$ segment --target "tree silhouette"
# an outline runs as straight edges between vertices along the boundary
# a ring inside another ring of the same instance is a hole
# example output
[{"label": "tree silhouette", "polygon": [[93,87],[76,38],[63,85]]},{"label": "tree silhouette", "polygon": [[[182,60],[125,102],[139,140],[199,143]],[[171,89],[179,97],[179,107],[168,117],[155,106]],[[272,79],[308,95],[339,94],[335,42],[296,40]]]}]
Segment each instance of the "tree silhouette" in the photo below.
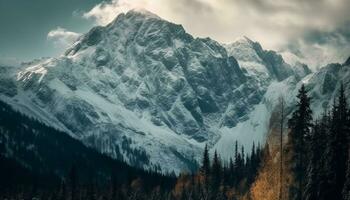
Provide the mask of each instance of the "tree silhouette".
[{"label": "tree silhouette", "polygon": [[306,171],[305,166],[305,155],[306,151],[305,146],[305,142],[310,133],[310,129],[312,125],[312,112],[310,108],[310,97],[308,97],[307,92],[304,85],[302,85],[297,96],[298,100],[297,107],[295,111],[293,112],[292,117],[289,121],[289,127],[291,130],[290,135],[291,133],[291,142],[293,146],[294,153],[294,157],[293,159],[296,164],[293,170],[295,177],[297,184],[298,182],[297,189],[296,199],[303,200],[304,183],[305,171]]}]

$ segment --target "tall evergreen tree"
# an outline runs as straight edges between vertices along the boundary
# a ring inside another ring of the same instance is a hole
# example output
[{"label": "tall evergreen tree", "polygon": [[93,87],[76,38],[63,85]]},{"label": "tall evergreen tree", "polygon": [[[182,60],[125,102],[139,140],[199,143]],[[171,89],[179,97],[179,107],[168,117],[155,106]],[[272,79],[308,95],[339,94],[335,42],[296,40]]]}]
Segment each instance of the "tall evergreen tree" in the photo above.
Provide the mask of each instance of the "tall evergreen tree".
[{"label": "tall evergreen tree", "polygon": [[343,199],[346,200],[350,200],[350,147],[347,148],[349,148],[348,151],[347,169],[345,180],[346,180],[344,184],[343,191],[342,190],[343,194]]},{"label": "tall evergreen tree", "polygon": [[234,154],[235,158],[235,162],[237,162],[238,158],[238,153],[239,155],[238,148],[238,142],[236,139],[235,144],[235,150]]},{"label": "tall evergreen tree", "polygon": [[311,132],[310,140],[308,144],[310,153],[309,162],[307,168],[306,184],[305,188],[304,195],[305,200],[318,200],[319,198],[319,185],[321,181],[320,178],[322,177],[320,173],[321,156],[323,156],[324,155],[320,152],[321,148],[321,142],[322,138],[324,141],[324,134],[322,134],[323,131],[320,124],[316,123],[312,131]]},{"label": "tall evergreen tree", "polygon": [[66,189],[66,185],[64,181],[62,181],[60,187],[60,189],[58,195],[58,200],[63,200],[67,199]]},{"label": "tall evergreen tree", "polygon": [[246,171],[247,169],[245,165],[246,164],[245,161],[246,161],[245,156],[245,150],[243,145],[242,144],[241,151],[241,155],[240,168],[241,176],[241,180],[246,177],[246,173],[247,175]]},{"label": "tall evergreen tree", "polygon": [[203,154],[202,162],[202,166],[201,167],[200,172],[204,178],[204,194],[202,195],[208,195],[209,189],[209,178],[211,169],[210,168],[210,161],[209,152],[207,144],[206,143],[205,148]]},{"label": "tall evergreen tree", "polygon": [[75,200],[77,195],[77,178],[78,180],[77,174],[77,170],[75,165],[73,165],[69,173],[70,189],[70,198],[71,200]]},{"label": "tall evergreen tree", "polygon": [[216,192],[217,192],[221,183],[222,179],[222,167],[220,159],[217,153],[217,151],[215,151],[214,154],[212,168],[212,181],[213,191]]},{"label": "tall evergreen tree", "polygon": [[319,200],[338,199],[340,200],[349,198],[349,188],[350,184],[349,179],[349,172],[347,172],[349,163],[349,129],[349,109],[348,109],[343,85],[341,85],[339,95],[337,99],[334,99],[334,102],[331,114],[325,114],[321,121],[315,124],[310,135],[310,139],[307,144],[309,153],[307,155],[309,159],[306,177],[307,177],[307,182],[304,197],[307,200],[311,200],[315,199]]},{"label": "tall evergreen tree", "polygon": [[[332,180],[332,174],[331,165],[332,165],[331,161],[334,154],[330,144],[332,139],[331,130],[330,132],[332,122],[331,117],[331,111],[326,111],[318,125],[319,126],[317,131],[319,136],[318,141],[318,145],[316,142],[312,143],[316,145],[320,148],[314,148],[315,151],[312,151],[313,155],[315,156],[319,155],[320,160],[318,162],[319,167],[318,168],[318,187],[316,192],[318,193],[318,197],[320,200],[332,198],[330,187]],[[313,166],[311,167],[315,168],[315,163],[310,162]],[[316,181],[314,180],[310,180],[311,176],[309,174],[309,181]],[[318,158],[313,159],[311,156],[311,161]],[[317,126],[314,127],[317,128]],[[310,146],[313,147],[313,145]]]},{"label": "tall evergreen tree", "polygon": [[[247,158],[247,162],[246,160],[247,164],[248,171],[247,175],[248,175],[247,179],[248,177],[248,182],[251,183],[253,182],[255,172],[257,169],[257,163],[258,165],[257,161],[256,157],[257,157],[256,153],[256,149],[254,141],[253,144],[250,157],[248,155]],[[249,159],[249,163],[248,161]]]},{"label": "tall evergreen tree", "polygon": [[236,139],[235,143],[234,160],[234,173],[233,177],[234,177],[233,181],[233,185],[236,186],[237,186],[240,180],[238,179],[240,179],[239,168],[240,158],[238,150],[238,142]]},{"label": "tall evergreen tree", "polygon": [[205,147],[203,154],[202,162],[201,171],[203,175],[208,176],[209,176],[210,172],[210,163],[209,152],[208,147],[206,144]]},{"label": "tall evergreen tree", "polygon": [[310,97],[308,97],[306,89],[304,85],[302,85],[297,96],[298,100],[297,105],[297,109],[293,113],[291,118],[288,123],[289,127],[291,130],[290,135],[291,133],[291,142],[293,146],[293,161],[295,164],[293,171],[297,185],[297,190],[296,199],[303,200],[304,180],[306,168],[305,163],[306,163],[305,156],[306,151],[305,146],[305,140],[310,134],[310,129],[312,125],[312,112],[310,108]]},{"label": "tall evergreen tree", "polygon": [[348,111],[344,88],[343,84],[341,84],[340,90],[337,102],[337,105],[334,105],[333,112],[331,130],[331,138],[330,148],[333,153],[330,157],[330,162],[331,168],[328,170],[332,170],[333,174],[332,180],[334,180],[334,184],[332,185],[334,194],[333,193],[334,198],[339,199],[343,198],[341,196],[345,181],[347,167],[348,151],[348,140],[349,128],[347,127],[348,115]]},{"label": "tall evergreen tree", "polygon": [[347,169],[346,174],[345,181],[343,189],[343,196],[344,200],[350,200],[350,110],[348,107],[347,112],[347,123],[346,121],[347,127]]},{"label": "tall evergreen tree", "polygon": [[233,186],[235,178],[236,178],[235,173],[235,169],[234,162],[232,158],[230,158],[229,165],[229,171],[228,169],[229,175],[229,185],[232,186]]}]

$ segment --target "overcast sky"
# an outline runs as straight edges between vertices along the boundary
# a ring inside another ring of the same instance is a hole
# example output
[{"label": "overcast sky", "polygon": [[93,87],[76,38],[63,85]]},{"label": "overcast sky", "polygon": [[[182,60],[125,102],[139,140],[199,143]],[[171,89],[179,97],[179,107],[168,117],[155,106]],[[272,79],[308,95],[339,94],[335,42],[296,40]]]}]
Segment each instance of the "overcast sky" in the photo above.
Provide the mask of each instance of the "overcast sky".
[{"label": "overcast sky", "polygon": [[195,36],[204,37],[208,36],[222,43],[230,43],[238,37],[245,36],[261,43],[264,48],[279,51],[290,51],[303,58],[309,64],[315,66],[330,62],[341,62],[350,55],[350,0],[111,0],[107,1],[95,0],[0,0],[0,62],[15,60],[27,60],[44,56],[57,56],[82,33],[86,32],[95,25],[106,25],[119,14],[134,8],[143,8],[155,13],[164,19],[183,25],[187,31]]}]

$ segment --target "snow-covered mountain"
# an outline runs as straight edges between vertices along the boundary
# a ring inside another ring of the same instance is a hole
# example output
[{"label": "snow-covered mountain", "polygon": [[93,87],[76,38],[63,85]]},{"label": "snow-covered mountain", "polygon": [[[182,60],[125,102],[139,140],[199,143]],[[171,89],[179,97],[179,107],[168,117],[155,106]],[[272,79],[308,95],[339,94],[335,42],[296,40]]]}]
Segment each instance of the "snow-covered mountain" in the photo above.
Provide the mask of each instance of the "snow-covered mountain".
[{"label": "snow-covered mountain", "polygon": [[[0,97],[18,110],[66,132],[85,144],[113,157],[124,160],[133,165],[148,168],[159,166],[165,171],[173,171],[190,170],[200,158],[205,144],[209,144],[213,152],[216,148],[225,159],[232,155],[235,140],[249,149],[253,142],[263,143],[269,126],[269,119],[277,98],[282,93],[286,94],[292,105],[292,96],[302,82],[308,83],[308,87],[312,88],[312,95],[319,95],[319,100],[313,105],[325,104],[332,96],[341,79],[349,80],[348,67],[340,65],[330,65],[317,72],[312,74],[305,64],[287,64],[277,52],[264,50],[260,44],[247,38],[240,39],[231,44],[223,45],[209,38],[195,38],[186,32],[181,25],[170,23],[147,11],[131,11],[120,15],[106,27],[96,27],[82,37],[61,57],[38,60],[19,69],[0,67]],[[319,89],[322,81],[332,81],[334,88]]]},{"label": "snow-covered mountain", "polygon": [[348,98],[350,98],[350,63],[346,62],[342,64],[337,63],[333,63],[323,67],[319,70],[315,72],[308,75],[301,80],[290,78],[278,83],[274,84],[274,87],[269,86],[272,88],[277,87],[282,89],[281,93],[284,97],[286,101],[288,106],[294,106],[297,93],[301,86],[301,84],[305,84],[309,94],[312,98],[311,103],[311,107],[314,113],[314,118],[317,118],[333,105],[334,101],[333,101],[337,96],[340,89],[340,86],[343,82],[344,86],[345,92]]}]

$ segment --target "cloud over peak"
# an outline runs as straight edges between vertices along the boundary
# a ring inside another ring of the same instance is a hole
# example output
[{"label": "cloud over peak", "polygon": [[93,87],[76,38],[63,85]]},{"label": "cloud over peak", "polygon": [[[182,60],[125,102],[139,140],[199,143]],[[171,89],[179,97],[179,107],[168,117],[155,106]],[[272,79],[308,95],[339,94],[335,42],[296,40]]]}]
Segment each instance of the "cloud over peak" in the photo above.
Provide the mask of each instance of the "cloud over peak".
[{"label": "cloud over peak", "polygon": [[66,48],[72,45],[77,39],[81,34],[69,31],[63,28],[59,27],[57,27],[57,28],[50,31],[47,36],[47,39],[52,42],[57,48]]},{"label": "cloud over peak", "polygon": [[265,48],[280,51],[287,50],[297,54],[296,49],[299,49],[299,55],[305,58],[305,60],[318,60],[310,65],[321,65],[327,62],[334,62],[343,59],[345,52],[349,52],[350,31],[348,27],[350,19],[350,5],[348,0],[237,0],[179,0],[175,1],[171,0],[111,0],[102,2],[84,14],[84,18],[93,19],[97,25],[105,25],[112,21],[118,14],[126,12],[131,9],[140,8],[148,10],[167,20],[183,25],[187,31],[196,36],[203,37],[208,36],[221,42],[227,43],[231,42],[236,38],[245,35],[252,39],[260,42]]}]

